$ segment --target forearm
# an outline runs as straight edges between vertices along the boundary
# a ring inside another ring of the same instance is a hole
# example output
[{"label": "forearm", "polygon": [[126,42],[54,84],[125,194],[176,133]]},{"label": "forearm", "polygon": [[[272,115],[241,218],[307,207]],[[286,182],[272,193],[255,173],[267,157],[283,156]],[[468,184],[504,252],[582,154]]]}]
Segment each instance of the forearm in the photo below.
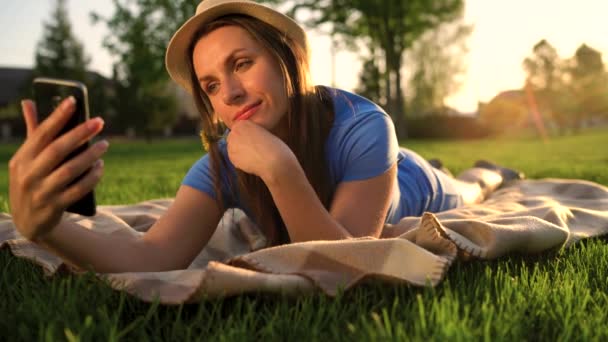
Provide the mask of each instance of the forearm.
[{"label": "forearm", "polygon": [[353,236],[338,221],[334,219],[320,201],[301,167],[297,162],[284,164],[264,179],[289,233],[291,242],[298,242],[316,240],[336,240],[349,238]]},{"label": "forearm", "polygon": [[106,234],[84,228],[70,221],[62,220],[58,226],[42,238],[35,242],[62,258],[66,262],[84,269],[90,269],[102,273],[115,273],[131,271],[154,271],[157,263],[145,256],[150,253],[142,238],[132,236]]}]

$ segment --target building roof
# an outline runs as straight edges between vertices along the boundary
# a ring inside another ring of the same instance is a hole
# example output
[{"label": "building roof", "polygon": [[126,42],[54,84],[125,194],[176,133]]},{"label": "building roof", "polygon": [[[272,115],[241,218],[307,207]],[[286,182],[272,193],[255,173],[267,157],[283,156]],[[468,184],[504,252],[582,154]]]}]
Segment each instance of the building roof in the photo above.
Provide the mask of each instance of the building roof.
[{"label": "building roof", "polygon": [[32,69],[28,68],[4,67],[0,67],[0,107],[7,104],[22,96],[25,84],[31,77],[32,73]]}]

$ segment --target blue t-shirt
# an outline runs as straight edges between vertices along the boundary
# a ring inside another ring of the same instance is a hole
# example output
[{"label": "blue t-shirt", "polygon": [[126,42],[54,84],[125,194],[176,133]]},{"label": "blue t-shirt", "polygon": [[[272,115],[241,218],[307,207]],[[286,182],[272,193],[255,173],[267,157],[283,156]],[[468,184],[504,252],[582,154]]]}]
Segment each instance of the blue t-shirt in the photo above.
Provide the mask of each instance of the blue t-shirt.
[{"label": "blue t-shirt", "polygon": [[[395,223],[405,216],[421,216],[426,210],[435,212],[452,208],[460,204],[461,200],[450,183],[450,179],[434,169],[419,156],[413,152],[399,147],[392,120],[378,105],[360,96],[339,89],[329,89],[334,102],[335,118],[326,143],[326,156],[331,184],[335,188],[339,183],[372,178],[387,172],[394,163],[398,163],[397,180],[392,190],[391,201],[386,222]],[[182,183],[204,192],[216,199],[212,176],[209,155],[205,155],[196,162],[187,173]],[[218,144],[220,152],[228,162],[228,172],[222,176],[222,192],[225,208],[237,207],[248,213],[247,206],[238,198],[233,198],[232,192],[227,190],[228,178],[236,179],[235,168],[227,156],[226,142],[223,138]]]}]

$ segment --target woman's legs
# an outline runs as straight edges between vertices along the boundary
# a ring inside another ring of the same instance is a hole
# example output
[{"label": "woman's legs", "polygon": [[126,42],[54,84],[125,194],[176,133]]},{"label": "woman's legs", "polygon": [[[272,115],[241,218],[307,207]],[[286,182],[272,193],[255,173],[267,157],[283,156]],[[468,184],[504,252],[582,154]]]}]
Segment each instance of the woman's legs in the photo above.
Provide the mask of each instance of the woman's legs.
[{"label": "woman's legs", "polygon": [[[452,184],[456,187],[457,191],[461,194],[464,204],[473,204],[482,202],[487,196],[507,181],[524,178],[523,174],[517,171],[499,166],[487,161],[481,160],[475,163],[473,168],[468,169],[464,171],[456,177],[452,179]],[[438,163],[430,163],[436,168],[451,176],[450,171],[446,172],[442,164],[439,161],[439,165],[434,165]]]},{"label": "woman's legs", "polygon": [[499,172],[492,170],[477,167],[473,167],[464,171],[455,178],[454,179],[454,183],[462,197],[464,204],[473,204],[482,202],[490,193],[498,188],[503,183],[503,177]]}]

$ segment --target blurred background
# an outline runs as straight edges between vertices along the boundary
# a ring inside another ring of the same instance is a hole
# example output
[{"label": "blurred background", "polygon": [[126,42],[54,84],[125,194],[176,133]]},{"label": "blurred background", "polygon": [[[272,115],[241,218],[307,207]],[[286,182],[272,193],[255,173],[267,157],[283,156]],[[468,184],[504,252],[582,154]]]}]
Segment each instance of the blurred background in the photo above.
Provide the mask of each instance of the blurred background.
[{"label": "blurred background", "polygon": [[[608,3],[600,0],[539,0],[533,1],[463,0],[266,0],[268,4],[295,18],[307,28],[312,47],[312,74],[316,83],[356,92],[379,103],[393,118],[400,138],[467,139],[500,136],[531,136],[546,140],[553,136],[574,134],[583,130],[605,129],[608,125],[608,75],[606,67],[608,44],[604,29]],[[105,135],[153,138],[198,135],[200,128],[196,111],[189,97],[170,81],[164,67],[165,48],[174,31],[194,13],[198,1],[176,0],[99,0],[95,1],[55,0],[4,1],[0,19],[0,140],[15,141],[23,138],[25,130],[20,111],[20,99],[31,96],[30,83],[37,75],[81,80],[88,86],[92,115],[105,117]]]}]

